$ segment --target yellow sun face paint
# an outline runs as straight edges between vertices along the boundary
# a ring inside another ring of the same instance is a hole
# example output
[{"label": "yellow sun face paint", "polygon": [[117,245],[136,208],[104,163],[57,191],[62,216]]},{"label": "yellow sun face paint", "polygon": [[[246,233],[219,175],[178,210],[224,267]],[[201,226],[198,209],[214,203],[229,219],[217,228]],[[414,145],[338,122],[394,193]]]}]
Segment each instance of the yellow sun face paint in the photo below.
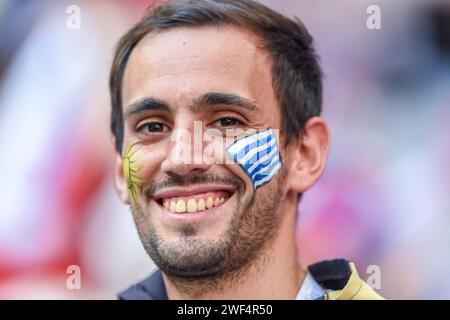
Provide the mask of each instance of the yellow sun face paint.
[{"label": "yellow sun face paint", "polygon": [[142,169],[137,167],[137,163],[136,154],[137,150],[136,147],[136,143],[130,146],[125,153],[122,158],[124,176],[126,181],[127,185],[128,192],[130,197],[131,205],[135,208],[137,201],[137,194],[144,182],[144,180],[138,176],[138,175],[141,170]]}]

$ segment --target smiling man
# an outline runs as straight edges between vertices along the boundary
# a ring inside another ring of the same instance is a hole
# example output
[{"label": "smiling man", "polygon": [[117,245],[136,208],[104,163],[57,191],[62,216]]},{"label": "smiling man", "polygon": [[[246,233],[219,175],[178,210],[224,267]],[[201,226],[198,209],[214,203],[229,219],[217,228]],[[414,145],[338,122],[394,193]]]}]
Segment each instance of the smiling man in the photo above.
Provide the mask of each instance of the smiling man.
[{"label": "smiling man", "polygon": [[357,299],[380,298],[358,276],[353,264],[345,260],[324,261],[306,268],[299,265],[295,237],[297,206],[302,194],[316,183],[324,171],[330,142],[328,127],[321,117],[322,89],[321,71],[312,44],[312,38],[298,20],[291,20],[258,3],[248,0],[193,0],[189,1],[171,1],[149,9],[145,16],[121,39],[116,50],[110,77],[112,104],[112,127],[117,153],[115,176],[116,186],[123,202],[130,205],[138,232],[145,249],[158,268],[151,276],[120,294],[120,299]]}]

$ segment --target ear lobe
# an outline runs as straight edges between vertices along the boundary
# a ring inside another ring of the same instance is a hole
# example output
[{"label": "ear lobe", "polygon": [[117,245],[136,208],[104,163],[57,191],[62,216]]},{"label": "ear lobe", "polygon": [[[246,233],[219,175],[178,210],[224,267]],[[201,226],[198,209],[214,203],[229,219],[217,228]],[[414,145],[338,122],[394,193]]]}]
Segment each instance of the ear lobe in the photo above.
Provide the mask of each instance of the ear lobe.
[{"label": "ear lobe", "polygon": [[129,193],[128,194],[127,182],[124,176],[122,159],[121,155],[117,152],[116,153],[116,157],[114,167],[114,177],[115,187],[118,194],[121,200],[124,204],[130,204]]},{"label": "ear lobe", "polygon": [[323,173],[326,165],[330,143],[330,138],[328,126],[322,118],[318,117],[313,117],[307,121],[302,131],[293,142],[290,150],[292,162],[289,175],[291,189],[298,193],[304,192],[312,187],[319,179]]}]

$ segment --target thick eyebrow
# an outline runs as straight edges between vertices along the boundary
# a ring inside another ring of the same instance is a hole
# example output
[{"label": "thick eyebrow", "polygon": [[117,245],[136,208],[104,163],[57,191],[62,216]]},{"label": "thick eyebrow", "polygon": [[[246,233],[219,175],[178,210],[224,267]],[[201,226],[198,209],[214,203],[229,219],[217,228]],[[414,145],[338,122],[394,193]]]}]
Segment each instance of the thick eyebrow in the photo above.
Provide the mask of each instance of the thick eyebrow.
[{"label": "thick eyebrow", "polygon": [[[194,99],[192,104],[190,107],[191,111],[195,112],[213,105],[231,105],[243,108],[243,109],[254,112],[260,110],[258,106],[253,101],[235,94],[223,92],[208,92]],[[125,120],[134,115],[150,110],[163,110],[169,112],[173,111],[170,106],[166,101],[151,97],[146,97],[130,105],[124,113],[124,118]]]},{"label": "thick eyebrow", "polygon": [[172,110],[171,109],[168,103],[163,100],[151,97],[146,97],[132,104],[128,107],[124,113],[124,119],[126,119],[133,115],[141,113],[150,110],[164,110],[169,112]]},{"label": "thick eyebrow", "polygon": [[189,108],[194,112],[209,106],[214,105],[231,105],[240,107],[248,111],[252,111],[254,112],[259,110],[259,107],[252,101],[248,99],[235,94],[223,92],[208,92],[194,99],[192,106]]}]

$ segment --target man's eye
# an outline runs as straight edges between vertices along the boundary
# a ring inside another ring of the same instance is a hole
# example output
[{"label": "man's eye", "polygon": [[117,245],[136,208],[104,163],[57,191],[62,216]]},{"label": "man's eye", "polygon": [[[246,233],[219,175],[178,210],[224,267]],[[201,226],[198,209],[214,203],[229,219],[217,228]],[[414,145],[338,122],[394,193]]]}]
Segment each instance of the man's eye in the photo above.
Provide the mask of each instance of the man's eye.
[{"label": "man's eye", "polygon": [[138,131],[151,132],[149,133],[164,132],[166,128],[166,127],[163,123],[155,122],[150,122],[152,123],[147,123],[143,125],[138,128]]},{"label": "man's eye", "polygon": [[241,123],[238,119],[231,117],[225,117],[216,121],[216,123],[223,127],[228,127],[235,126],[241,124]]}]

